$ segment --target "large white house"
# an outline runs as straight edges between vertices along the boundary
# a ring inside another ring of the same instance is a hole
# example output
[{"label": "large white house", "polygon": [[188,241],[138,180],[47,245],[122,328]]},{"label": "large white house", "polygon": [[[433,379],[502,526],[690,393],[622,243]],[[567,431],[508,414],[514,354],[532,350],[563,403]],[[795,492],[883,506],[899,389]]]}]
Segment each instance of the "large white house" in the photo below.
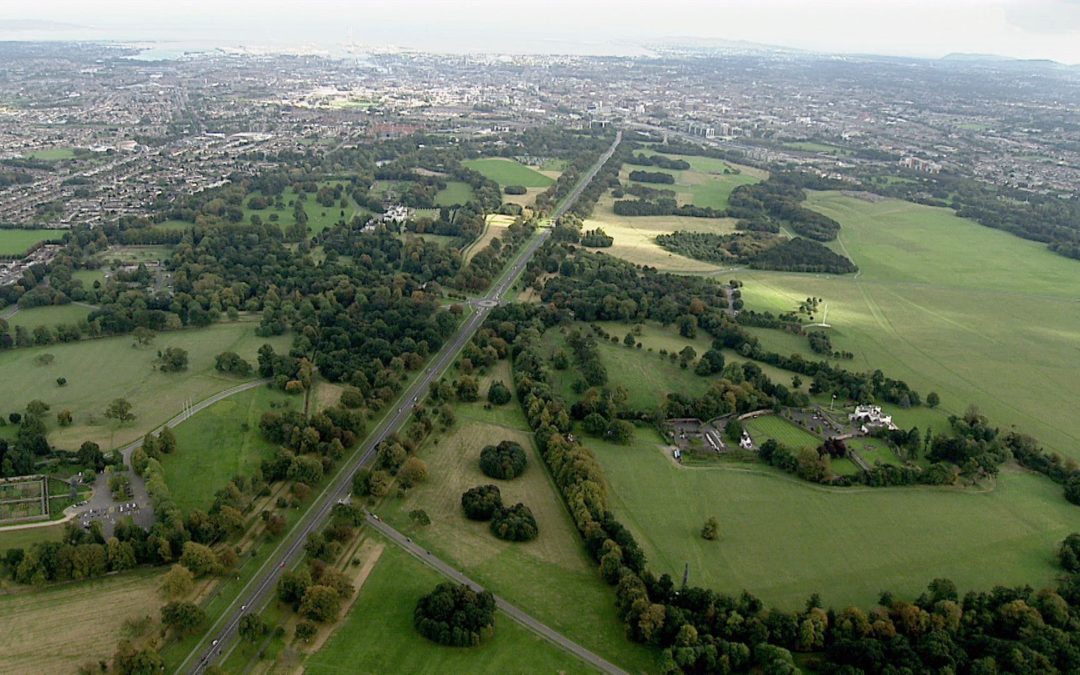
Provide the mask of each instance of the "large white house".
[{"label": "large white house", "polygon": [[883,427],[893,430],[898,428],[893,422],[891,415],[884,414],[880,406],[860,405],[849,415],[849,419],[853,425],[858,425],[863,433],[867,433],[870,429]]}]

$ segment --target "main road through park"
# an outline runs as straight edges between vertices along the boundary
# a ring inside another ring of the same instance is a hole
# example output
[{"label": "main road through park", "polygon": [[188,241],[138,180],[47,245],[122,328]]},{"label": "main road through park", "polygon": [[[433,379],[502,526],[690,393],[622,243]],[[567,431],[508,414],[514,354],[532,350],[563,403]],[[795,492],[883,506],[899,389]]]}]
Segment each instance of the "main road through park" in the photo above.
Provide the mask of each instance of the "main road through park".
[{"label": "main road through park", "polygon": [[[240,620],[245,613],[260,610],[275,593],[276,583],[282,573],[302,560],[306,539],[325,523],[335,503],[350,498],[353,475],[372,460],[380,443],[401,428],[411,415],[414,407],[430,388],[431,383],[442,377],[460,351],[472,338],[492,308],[496,307],[538,249],[550,234],[550,230],[543,229],[530,239],[486,295],[470,302],[474,310],[399,400],[399,407],[381,422],[331,480],[297,524],[282,540],[268,558],[177,669],[176,673],[200,673],[230,652],[236,639]],[[497,602],[500,610],[525,627],[580,658],[591,666],[608,673],[622,673],[617,667],[499,598]],[[369,525],[451,579],[480,588],[461,573],[418,547],[381,521],[369,517]],[[620,130],[612,144],[562,201],[551,216],[552,221],[565,213],[614,152],[623,137]]]}]

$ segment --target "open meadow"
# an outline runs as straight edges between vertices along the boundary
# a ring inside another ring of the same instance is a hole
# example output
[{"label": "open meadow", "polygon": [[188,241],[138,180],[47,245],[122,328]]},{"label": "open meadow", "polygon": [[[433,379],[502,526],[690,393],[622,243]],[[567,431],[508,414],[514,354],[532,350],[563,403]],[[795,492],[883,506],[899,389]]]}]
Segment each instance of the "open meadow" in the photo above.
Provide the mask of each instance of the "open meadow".
[{"label": "open meadow", "polygon": [[344,622],[320,650],[303,661],[303,671],[312,675],[344,673],[378,673],[397,672],[441,674],[446,673],[584,673],[593,671],[582,662],[519,625],[500,612],[496,613],[493,637],[475,648],[456,648],[439,645],[424,638],[413,628],[413,609],[420,598],[446,579],[394,545],[387,545],[379,560],[361,588],[357,600]]},{"label": "open meadow", "polygon": [[[1076,507],[1062,499],[1060,487],[1041,477],[1007,467],[993,486],[975,490],[944,488],[828,488],[808,483],[756,464],[735,463],[688,467],[677,466],[662,450],[655,432],[639,429],[631,446],[617,446],[589,439],[609,481],[612,509],[643,545],[653,571],[681,578],[685,563],[689,563],[691,583],[738,595],[745,588],[769,603],[788,609],[800,608],[810,593],[820,592],[827,606],[872,605],[881,591],[888,589],[913,598],[935,577],[950,577],[962,590],[987,589],[996,584],[1050,585],[1059,572],[1055,554],[1059,542],[1076,527]],[[720,520],[720,540],[704,541],[699,530],[710,515]]]},{"label": "open meadow", "polygon": [[167,483],[177,505],[186,513],[194,509],[208,510],[212,505],[216,491],[224,487],[235,475],[251,476],[262,460],[273,456],[278,446],[263,438],[258,426],[263,413],[286,406],[295,409],[303,408],[303,396],[293,396],[263,385],[237,394],[214,404],[176,426],[177,450],[161,459]]},{"label": "open meadow", "polygon": [[435,204],[440,207],[445,206],[458,206],[463,205],[473,198],[472,188],[469,184],[461,181],[448,181],[445,188],[436,193],[435,198]]},{"label": "open meadow", "polygon": [[159,581],[158,571],[140,570],[89,581],[56,585],[43,589],[0,596],[0,652],[3,656],[0,673],[46,673],[75,672],[80,665],[111,659],[118,641],[125,636],[125,623],[151,617],[151,624],[156,621],[162,601],[157,592]]},{"label": "open meadow", "polygon": [[601,228],[614,239],[613,246],[600,250],[606,254],[610,254],[640,265],[649,265],[663,271],[685,274],[704,274],[717,272],[720,268],[716,265],[669,252],[656,244],[655,237],[660,234],[667,234],[677,230],[723,234],[734,232],[735,220],[727,218],[712,219],[686,216],[621,216],[614,213],[613,208],[614,199],[608,191],[600,197],[590,217],[583,222],[582,230]]},{"label": "open meadow", "polygon": [[[826,318],[834,348],[853,352],[856,359],[840,364],[852,370],[883,370],[888,376],[905,380],[922,394],[937,391],[945,414],[962,412],[973,402],[999,426],[1015,425],[1058,452],[1080,459],[1080,417],[1073,414],[1074,402],[1080,398],[1080,365],[1075,347],[1080,337],[1080,312],[1076,311],[1080,290],[1080,263],[1049,252],[1045,247],[955,216],[950,210],[889,199],[867,200],[833,192],[811,193],[807,205],[841,222],[840,240],[830,245],[861,267],[857,275],[805,274],[726,268],[668,253],[654,243],[655,235],[680,229],[723,232],[731,230],[720,222],[697,218],[696,228],[675,218],[620,218],[610,212],[611,197],[603,196],[586,228],[601,226],[615,238],[615,245],[604,252],[666,271],[743,279],[743,296],[749,308],[778,312],[793,311],[806,296],[821,297],[824,304],[818,318]],[[771,350],[810,354],[802,339],[773,331],[754,331]]]},{"label": "open meadow", "polygon": [[53,327],[60,324],[73,325],[86,318],[93,309],[89,306],[84,304],[70,303],[64,305],[42,306],[29,309],[21,309],[8,319],[8,323],[13,333],[15,328],[20,326],[32,333],[35,328],[39,326]]},{"label": "open meadow", "polygon": [[[680,205],[691,204],[704,208],[725,209],[728,205],[728,199],[732,191],[741,185],[753,184],[767,177],[767,172],[750,167],[733,164],[720,159],[700,156],[669,154],[663,153],[666,157],[685,161],[691,165],[689,170],[671,170],[652,166],[624,165],[620,173],[620,180],[624,183],[630,183],[629,172],[634,171],[663,172],[673,176],[676,183],[666,185],[662,184],[638,183],[649,187],[673,190]],[[644,155],[660,154],[654,148],[638,153]]]},{"label": "open meadow", "polygon": [[[616,663],[635,670],[655,668],[654,655],[625,639],[622,626],[615,614],[612,595],[589,558],[560,497],[532,443],[531,435],[516,400],[486,411],[481,403],[455,405],[457,424],[447,432],[435,432],[418,454],[428,465],[429,481],[410,490],[403,499],[387,497],[377,511],[385,520],[477,580],[557,630]],[[521,501],[531,509],[539,526],[539,537],[532,542],[514,543],[499,540],[490,533],[488,524],[468,520],[461,511],[460,496],[468,488],[487,483],[498,483],[505,504]],[[503,440],[515,440],[527,449],[529,462],[524,474],[511,481],[490,479],[479,468],[480,449]],[[482,380],[481,391],[484,395],[492,378],[510,384],[509,365],[503,360]],[[416,508],[427,511],[433,523],[423,528],[414,524],[407,515]]]},{"label": "open meadow", "polygon": [[[207,328],[160,333],[150,346],[135,347],[133,338],[127,335],[40,347],[22,348],[0,352],[0,380],[9,384],[11,395],[4,400],[2,414],[21,411],[31,399],[39,399],[50,405],[49,440],[61,448],[75,450],[83,441],[92,440],[106,449],[119,446],[136,439],[179,413],[186,403],[195,403],[243,381],[214,371],[214,357],[224,351],[234,351],[254,364],[257,350],[263,343],[270,343],[279,351],[287,350],[291,336],[261,338],[255,335],[256,321],[217,323]],[[155,369],[156,352],[167,347],[180,347],[188,351],[190,365],[181,373],[164,373]],[[105,409],[114,398],[125,398],[131,402],[136,419],[119,427],[103,416]],[[53,416],[61,410],[70,410],[75,418],[71,427],[57,427]],[[37,356],[51,354],[52,362],[43,366]],[[59,377],[67,378],[64,387],[56,384]]]},{"label": "open meadow", "polygon": [[946,413],[960,413],[973,402],[998,426],[1016,426],[1055,450],[1080,460],[1080,416],[1075,415],[1075,402],[1080,399],[1080,359],[1076,358],[1080,335],[1080,263],[1049,252],[1041,245],[956,217],[948,209],[926,207],[896,200],[869,201],[836,193],[814,193],[807,204],[843,224],[837,249],[847,252],[860,268],[859,275],[835,276],[741,270],[734,275],[746,282],[742,293],[749,308],[790,311],[806,296],[822,297],[827,308],[833,347],[853,352],[856,360],[843,364],[850,369],[877,369],[907,382],[923,394],[936,390]]},{"label": "open meadow", "polygon": [[479,173],[503,187],[510,185],[519,185],[528,188],[545,188],[556,182],[552,178],[534,169],[509,158],[483,158],[466,160],[461,163],[468,168]]},{"label": "open meadow", "polygon": [[0,229],[0,256],[21,256],[39,242],[45,242],[60,241],[65,232],[61,230],[37,229]]}]

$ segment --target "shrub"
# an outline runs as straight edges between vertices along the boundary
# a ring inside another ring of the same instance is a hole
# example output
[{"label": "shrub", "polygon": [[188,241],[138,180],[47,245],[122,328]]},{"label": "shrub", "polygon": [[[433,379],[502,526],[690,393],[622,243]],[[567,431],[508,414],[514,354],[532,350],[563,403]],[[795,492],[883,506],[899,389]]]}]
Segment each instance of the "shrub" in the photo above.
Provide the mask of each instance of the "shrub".
[{"label": "shrub", "polygon": [[493,478],[508,480],[519,476],[525,470],[527,462],[526,453],[520,444],[505,439],[496,446],[487,446],[482,449],[480,459],[480,467],[484,474]]}]

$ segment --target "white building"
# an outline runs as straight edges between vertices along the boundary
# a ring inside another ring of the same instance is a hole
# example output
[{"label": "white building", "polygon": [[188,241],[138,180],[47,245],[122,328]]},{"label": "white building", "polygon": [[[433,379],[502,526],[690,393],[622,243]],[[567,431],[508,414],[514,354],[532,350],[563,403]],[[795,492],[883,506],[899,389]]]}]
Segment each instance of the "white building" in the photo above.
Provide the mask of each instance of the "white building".
[{"label": "white building", "polygon": [[870,429],[883,427],[893,430],[898,428],[893,422],[891,415],[884,414],[880,406],[860,405],[849,415],[849,419],[853,425],[859,425],[862,432],[867,433]]}]

